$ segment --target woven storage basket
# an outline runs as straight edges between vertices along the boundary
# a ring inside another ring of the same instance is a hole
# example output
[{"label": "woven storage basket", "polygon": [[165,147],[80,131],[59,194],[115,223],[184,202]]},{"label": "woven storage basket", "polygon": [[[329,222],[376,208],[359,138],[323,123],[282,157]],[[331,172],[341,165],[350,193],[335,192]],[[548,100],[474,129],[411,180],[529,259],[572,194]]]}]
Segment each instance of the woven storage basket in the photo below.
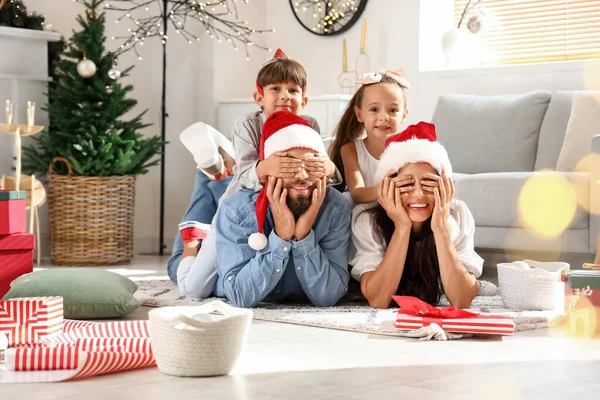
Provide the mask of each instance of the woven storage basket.
[{"label": "woven storage basket", "polygon": [[[50,231],[50,259],[54,265],[75,266],[112,265],[129,263],[133,256],[133,236],[135,185],[135,175],[99,177],[73,176],[72,168],[68,160],[62,157],[55,157],[52,162],[47,176]],[[53,172],[53,164],[58,161],[66,162],[68,169],[68,175],[59,175]]]},{"label": "woven storage basket", "polygon": [[530,260],[524,260],[531,268],[526,269],[518,267],[511,263],[501,263],[497,265],[498,272],[499,290],[505,306],[510,309],[519,311],[524,310],[553,310],[562,312],[564,307],[564,284],[561,280],[561,275],[569,268],[569,264],[562,262],[538,262]]},{"label": "woven storage basket", "polygon": [[234,367],[245,345],[248,332],[253,315],[251,310],[234,308],[218,300],[201,306],[189,307],[165,307],[149,311],[150,331],[152,348],[159,370],[165,374],[179,376],[212,376],[228,374]]}]

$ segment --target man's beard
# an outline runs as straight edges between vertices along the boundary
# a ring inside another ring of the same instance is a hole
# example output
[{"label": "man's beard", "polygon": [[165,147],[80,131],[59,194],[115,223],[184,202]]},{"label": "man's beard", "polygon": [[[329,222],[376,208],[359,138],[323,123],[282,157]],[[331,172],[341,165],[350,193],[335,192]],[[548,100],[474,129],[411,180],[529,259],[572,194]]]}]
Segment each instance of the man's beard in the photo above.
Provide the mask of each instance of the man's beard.
[{"label": "man's beard", "polygon": [[[297,219],[307,211],[310,206],[312,202],[312,190],[314,190],[314,184],[309,187],[310,193],[306,196],[299,196],[298,198],[294,199],[287,197],[286,202],[293,215]],[[300,182],[297,184],[306,184],[310,183],[305,181],[304,182]]]}]

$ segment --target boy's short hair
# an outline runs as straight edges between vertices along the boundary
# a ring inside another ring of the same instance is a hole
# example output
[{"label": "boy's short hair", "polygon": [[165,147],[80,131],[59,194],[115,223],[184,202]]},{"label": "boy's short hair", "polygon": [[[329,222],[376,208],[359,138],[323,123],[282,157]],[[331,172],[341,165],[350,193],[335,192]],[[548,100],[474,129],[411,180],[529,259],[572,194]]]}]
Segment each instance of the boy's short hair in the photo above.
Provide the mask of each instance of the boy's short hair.
[{"label": "boy's short hair", "polygon": [[260,87],[263,88],[268,85],[291,81],[293,82],[305,90],[307,85],[307,75],[305,69],[299,62],[289,58],[276,58],[269,62],[261,68],[257,76],[257,82]]}]

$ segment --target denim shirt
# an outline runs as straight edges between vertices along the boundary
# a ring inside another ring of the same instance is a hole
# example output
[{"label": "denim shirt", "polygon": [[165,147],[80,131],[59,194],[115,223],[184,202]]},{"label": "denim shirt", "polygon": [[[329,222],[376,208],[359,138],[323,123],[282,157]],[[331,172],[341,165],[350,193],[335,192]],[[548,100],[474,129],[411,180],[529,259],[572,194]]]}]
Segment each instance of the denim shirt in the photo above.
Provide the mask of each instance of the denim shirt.
[{"label": "denim shirt", "polygon": [[310,233],[302,240],[285,241],[276,235],[271,210],[267,212],[263,232],[268,237],[268,245],[262,250],[253,250],[248,244],[248,237],[258,229],[257,225],[255,205],[258,193],[250,190],[244,189],[233,194],[223,201],[216,220],[217,262],[216,266],[218,277],[215,292],[217,296],[226,297],[236,307],[253,307],[258,303],[263,301],[276,302],[309,300],[316,306],[332,306],[346,293],[349,280],[347,260],[350,236],[350,222],[351,218],[350,205],[347,199],[335,189],[328,187],[326,195],[316,220]]}]

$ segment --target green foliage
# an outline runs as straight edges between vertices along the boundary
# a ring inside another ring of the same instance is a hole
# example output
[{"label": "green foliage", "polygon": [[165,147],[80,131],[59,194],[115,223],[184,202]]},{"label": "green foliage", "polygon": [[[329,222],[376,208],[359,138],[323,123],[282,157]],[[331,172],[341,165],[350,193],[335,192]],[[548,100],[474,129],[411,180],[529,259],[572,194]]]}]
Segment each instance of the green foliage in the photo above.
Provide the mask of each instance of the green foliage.
[{"label": "green foliage", "polygon": [[[23,149],[23,169],[39,176],[45,175],[52,159],[57,156],[63,156],[71,162],[76,176],[106,176],[146,174],[150,166],[158,165],[160,159],[152,159],[162,152],[163,141],[157,136],[146,138],[138,131],[150,125],[141,123],[144,112],[129,120],[121,118],[136,106],[137,101],[126,97],[134,88],[130,85],[122,86],[120,82],[130,71],[132,67],[122,71],[120,80],[113,80],[108,77],[108,71],[113,67],[114,55],[105,51],[104,44],[105,18],[104,13],[98,13],[102,0],[91,0],[84,3],[87,9],[85,18],[80,15],[77,20],[83,30],[73,33],[64,56],[56,62],[54,76],[49,88],[49,102],[47,109],[51,122],[51,128],[34,137],[36,145]],[[93,61],[97,68],[95,75],[90,78],[83,78],[77,72],[77,63],[85,58]],[[66,174],[66,167],[60,163],[53,168],[58,174]]]}]

